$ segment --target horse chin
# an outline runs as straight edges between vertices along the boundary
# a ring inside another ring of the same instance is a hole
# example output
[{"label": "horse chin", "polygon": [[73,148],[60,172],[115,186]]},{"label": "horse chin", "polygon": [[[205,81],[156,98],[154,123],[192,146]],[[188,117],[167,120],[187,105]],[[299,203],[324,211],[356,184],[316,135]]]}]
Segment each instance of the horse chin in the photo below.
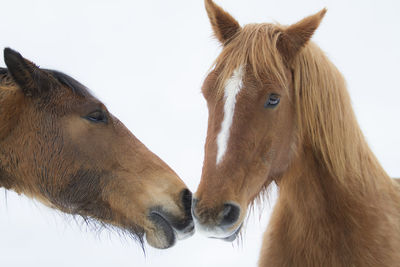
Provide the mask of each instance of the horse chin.
[{"label": "horse chin", "polygon": [[241,229],[243,225],[243,222],[234,232],[233,234],[227,237],[221,239],[224,241],[229,242],[233,242],[237,237],[240,232]]},{"label": "horse chin", "polygon": [[243,223],[233,232],[233,233],[225,237],[209,237],[212,238],[218,239],[228,242],[233,242],[237,237],[242,227]]},{"label": "horse chin", "polygon": [[175,232],[171,225],[160,213],[152,212],[149,216],[150,220],[154,223],[155,229],[150,232],[146,232],[146,239],[149,245],[159,249],[164,249],[172,247],[176,243],[177,237]]},{"label": "horse chin", "polygon": [[203,235],[204,235],[209,238],[222,240],[228,242],[233,242],[237,237],[238,236],[243,225],[243,221],[236,229],[229,231],[227,234],[227,229],[222,227],[216,226],[211,227],[206,225],[200,224],[196,218],[194,218],[195,223],[196,227],[196,230]]}]

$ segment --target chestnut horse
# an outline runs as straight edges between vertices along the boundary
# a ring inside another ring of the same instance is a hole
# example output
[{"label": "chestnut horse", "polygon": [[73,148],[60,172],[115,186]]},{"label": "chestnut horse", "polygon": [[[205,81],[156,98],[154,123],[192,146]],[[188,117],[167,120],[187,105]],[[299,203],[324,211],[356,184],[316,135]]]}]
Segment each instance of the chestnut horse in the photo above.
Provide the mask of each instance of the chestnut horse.
[{"label": "chestnut horse", "polygon": [[57,71],[41,69],[11,49],[5,48],[4,57],[8,69],[0,68],[0,186],[34,198],[51,207],[70,214],[80,215],[89,220],[94,219],[102,225],[122,230],[138,240],[143,247],[143,235],[151,246],[158,248],[167,248],[172,246],[178,238],[182,238],[192,235],[194,228],[190,212],[191,200],[191,193],[173,170],[159,158],[145,147],[118,119],[111,114],[101,102],[90,93],[86,87],[67,75]]},{"label": "chestnut horse", "polygon": [[317,45],[309,41],[325,14],[325,9],[290,26],[283,26],[275,24],[251,24],[241,27],[234,18],[210,0],[206,0],[205,4],[215,36],[223,44],[223,49],[203,85],[202,92],[207,102],[209,114],[204,163],[200,185],[193,199],[192,211],[196,228],[210,237],[233,240],[241,228],[249,206],[273,181],[278,185],[279,195],[263,241],[259,266],[400,266],[400,196],[399,185],[387,175],[369,148],[354,115],[344,80],[339,72]]}]

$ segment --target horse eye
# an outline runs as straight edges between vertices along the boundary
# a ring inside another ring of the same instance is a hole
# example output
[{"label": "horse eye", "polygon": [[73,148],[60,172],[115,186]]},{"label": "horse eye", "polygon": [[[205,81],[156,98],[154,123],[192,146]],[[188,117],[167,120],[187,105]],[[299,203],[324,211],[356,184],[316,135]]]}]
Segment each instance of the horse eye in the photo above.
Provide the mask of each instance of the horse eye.
[{"label": "horse eye", "polygon": [[102,122],[103,123],[107,123],[108,119],[107,120],[107,116],[103,110],[97,110],[93,112],[92,112],[84,117],[86,119],[92,122],[98,123]]},{"label": "horse eye", "polygon": [[270,109],[274,108],[279,104],[280,100],[280,96],[276,94],[270,94],[268,98],[268,99],[264,105],[265,108],[272,108]]}]

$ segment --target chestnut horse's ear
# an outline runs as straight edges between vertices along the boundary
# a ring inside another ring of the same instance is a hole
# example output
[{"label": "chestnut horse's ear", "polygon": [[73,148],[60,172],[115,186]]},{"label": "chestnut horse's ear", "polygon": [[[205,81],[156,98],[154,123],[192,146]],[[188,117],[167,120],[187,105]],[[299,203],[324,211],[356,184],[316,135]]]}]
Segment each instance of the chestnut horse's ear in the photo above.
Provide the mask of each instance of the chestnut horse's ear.
[{"label": "chestnut horse's ear", "polygon": [[206,10],[214,32],[214,34],[219,41],[224,44],[236,34],[241,28],[239,24],[232,16],[217,5],[211,0],[205,0],[205,4]]},{"label": "chestnut horse's ear", "polygon": [[307,43],[311,38],[313,34],[318,27],[324,16],[327,11],[325,8],[315,14],[310,16],[309,16],[294,24],[286,28],[281,34],[279,38],[277,43],[277,47],[286,62],[290,63],[291,61],[297,54]]},{"label": "chestnut horse's ear", "polygon": [[49,79],[48,75],[33,63],[26,59],[21,56],[21,54],[9,48],[4,48],[4,60],[9,72],[14,80],[20,87],[26,96],[33,96],[38,95],[45,91],[49,88]]}]

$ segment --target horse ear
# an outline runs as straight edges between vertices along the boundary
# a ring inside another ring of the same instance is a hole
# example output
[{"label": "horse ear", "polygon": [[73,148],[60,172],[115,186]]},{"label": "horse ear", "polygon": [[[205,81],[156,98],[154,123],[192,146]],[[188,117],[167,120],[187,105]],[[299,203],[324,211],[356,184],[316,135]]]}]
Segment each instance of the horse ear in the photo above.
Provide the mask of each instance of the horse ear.
[{"label": "horse ear", "polygon": [[239,24],[232,16],[217,5],[211,0],[205,0],[205,4],[206,10],[214,32],[214,34],[219,41],[223,44],[225,43],[237,33],[241,28]]},{"label": "horse ear", "polygon": [[284,59],[289,63],[297,54],[307,43],[311,38],[313,34],[318,27],[324,16],[327,11],[325,8],[315,14],[310,16],[309,16],[294,24],[286,28],[281,34],[278,40],[277,47]]},{"label": "horse ear", "polygon": [[49,87],[48,75],[37,67],[35,64],[26,59],[21,56],[21,54],[9,48],[4,48],[4,60],[9,72],[14,80],[20,87],[26,96],[31,96],[38,95]]}]

